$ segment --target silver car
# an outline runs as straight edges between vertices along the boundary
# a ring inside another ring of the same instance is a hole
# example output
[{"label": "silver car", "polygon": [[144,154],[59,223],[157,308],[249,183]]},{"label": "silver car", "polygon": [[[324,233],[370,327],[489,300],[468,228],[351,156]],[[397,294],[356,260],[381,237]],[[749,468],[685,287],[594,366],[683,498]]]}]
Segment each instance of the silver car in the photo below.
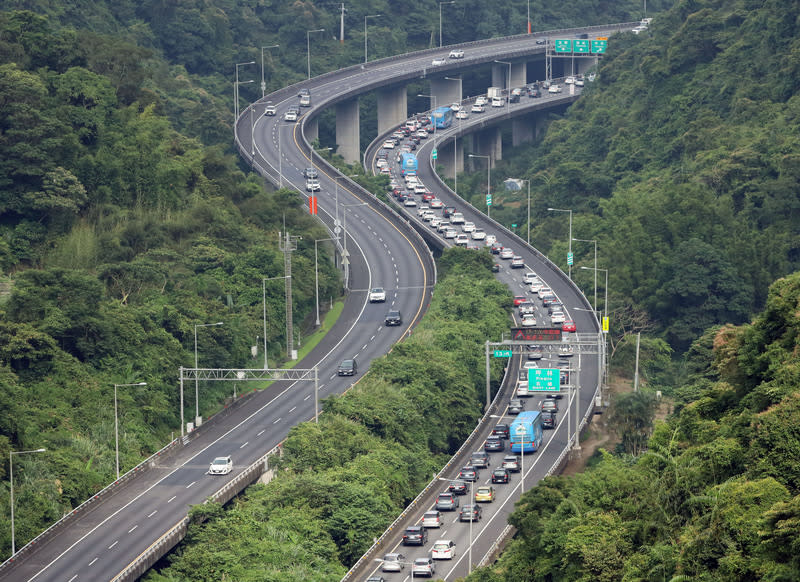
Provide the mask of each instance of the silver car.
[{"label": "silver car", "polygon": [[407,561],[404,555],[399,553],[389,553],[383,557],[381,570],[384,572],[401,572],[404,568],[406,560]]}]

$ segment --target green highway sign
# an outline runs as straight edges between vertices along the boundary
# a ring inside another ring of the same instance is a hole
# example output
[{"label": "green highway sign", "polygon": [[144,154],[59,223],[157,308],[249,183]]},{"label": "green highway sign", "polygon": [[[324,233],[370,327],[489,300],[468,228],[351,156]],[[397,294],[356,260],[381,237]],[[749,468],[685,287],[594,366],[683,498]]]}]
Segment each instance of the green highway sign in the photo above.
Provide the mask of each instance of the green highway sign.
[{"label": "green highway sign", "polygon": [[608,40],[591,40],[591,52],[595,54],[600,54],[606,52],[607,48]]},{"label": "green highway sign", "polygon": [[559,53],[572,52],[572,40],[566,39],[558,39],[554,41],[555,52]]},{"label": "green highway sign", "polygon": [[486,197],[486,204],[487,206],[491,206],[492,204],[492,196],[491,194],[487,194]]},{"label": "green highway sign", "polygon": [[495,349],[493,353],[493,357],[496,358],[508,358],[512,357],[512,350]]},{"label": "green highway sign", "polygon": [[590,41],[581,39],[582,40],[573,40],[573,52],[578,53],[589,53],[590,47]]},{"label": "green highway sign", "polygon": [[437,149],[434,148],[432,151],[432,159],[435,160],[437,159],[438,155]]},{"label": "green highway sign", "polygon": [[528,387],[531,392],[543,391],[560,392],[560,370],[556,368],[544,368],[542,369],[537,368],[528,370]]},{"label": "green highway sign", "polygon": [[567,259],[567,263],[570,267],[571,266],[574,264],[574,256],[572,252],[568,252]]}]

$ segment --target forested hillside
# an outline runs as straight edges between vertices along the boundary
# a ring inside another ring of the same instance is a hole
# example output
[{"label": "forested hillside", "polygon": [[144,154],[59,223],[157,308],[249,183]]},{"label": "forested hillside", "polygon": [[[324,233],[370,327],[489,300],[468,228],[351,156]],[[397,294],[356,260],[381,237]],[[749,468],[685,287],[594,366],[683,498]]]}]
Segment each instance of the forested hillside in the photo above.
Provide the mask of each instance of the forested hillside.
[{"label": "forested hillside", "polygon": [[519,532],[497,565],[475,572],[468,580],[482,581],[685,580],[757,580],[788,581],[800,579],[800,562],[797,544],[800,536],[800,374],[800,272],[772,284],[763,310],[749,326],[716,326],[694,342],[687,359],[692,375],[677,395],[677,414],[656,428],[647,452],[639,457],[603,455],[594,469],[573,478],[549,477],[523,496],[510,520]]},{"label": "forested hillside", "polygon": [[[627,321],[634,308],[644,311],[679,354],[709,325],[728,322],[742,323],[763,306],[769,283],[800,267],[800,168],[798,164],[800,125],[800,68],[798,64],[800,3],[777,0],[697,0],[676,3],[675,8],[657,16],[647,33],[614,35],[597,77],[563,119],[553,122],[544,138],[534,148],[509,150],[495,172],[498,192],[506,175],[530,179],[532,192],[532,242],[566,268],[568,229],[566,215],[547,212],[548,206],[573,210],[573,238],[598,240],[598,267],[608,269],[613,325]],[[491,215],[509,223],[525,224],[526,200],[518,194],[500,194]],[[580,266],[593,267],[593,244],[572,242]],[[585,292],[593,288],[592,271],[575,270]],[[477,201],[485,189],[476,175],[471,185]],[[460,190],[470,188],[468,180],[459,180]]]}]

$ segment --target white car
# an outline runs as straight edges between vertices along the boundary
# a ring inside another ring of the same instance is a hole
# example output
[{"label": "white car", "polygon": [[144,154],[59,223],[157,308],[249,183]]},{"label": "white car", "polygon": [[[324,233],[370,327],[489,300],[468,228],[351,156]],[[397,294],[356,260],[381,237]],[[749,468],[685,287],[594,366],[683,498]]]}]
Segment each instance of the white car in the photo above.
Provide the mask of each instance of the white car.
[{"label": "white car", "polygon": [[575,82],[575,77],[571,76],[569,76],[564,79],[564,83],[567,84],[574,84]]},{"label": "white car", "polygon": [[487,98],[484,96],[478,96],[475,100],[474,104],[479,106],[483,106],[487,104]]},{"label": "white car", "polygon": [[551,321],[553,324],[557,324],[564,323],[565,320],[565,316],[563,312],[554,312],[551,316]]},{"label": "white car", "polygon": [[524,314],[521,321],[523,327],[532,327],[536,325],[536,320],[534,315],[532,314]]},{"label": "white car", "polygon": [[431,227],[436,228],[441,224],[442,220],[440,217],[434,216],[430,221],[430,223]]},{"label": "white car", "polygon": [[551,288],[544,286],[542,286],[537,292],[538,295],[541,300],[545,295],[552,294],[553,294],[553,292]]},{"label": "white car", "polygon": [[418,207],[418,215],[421,216],[427,212],[430,211],[430,207],[428,205],[424,204]]},{"label": "white car", "polygon": [[458,246],[467,246],[469,241],[467,235],[463,234],[458,234],[455,239],[455,244]]},{"label": "white car", "polygon": [[424,513],[421,524],[425,528],[437,528],[441,527],[443,521],[440,512],[437,510],[429,510]]},{"label": "white car", "polygon": [[422,216],[422,220],[426,222],[430,222],[431,221],[435,218],[435,212],[431,210],[427,210]]},{"label": "white car", "polygon": [[465,223],[465,219],[462,213],[456,212],[450,216],[450,222],[455,225],[456,224],[463,224]]},{"label": "white car", "polygon": [[450,540],[436,540],[433,545],[431,556],[434,559],[452,559],[456,556],[455,543]]},{"label": "white car", "polygon": [[432,559],[427,557],[425,558],[416,558],[412,564],[412,578],[416,576],[423,575],[432,578],[435,574],[435,565]]},{"label": "white car", "polygon": [[445,64],[446,63],[446,59],[442,57],[438,57],[434,59],[433,59],[431,64],[433,65],[431,66],[440,66]]},{"label": "white car", "polygon": [[487,234],[485,238],[485,243],[488,247],[489,246],[497,241],[496,235],[491,234]]},{"label": "white car", "polygon": [[450,227],[445,230],[445,238],[448,239],[455,239],[457,235],[457,231],[453,228]]},{"label": "white car", "polygon": [[514,253],[512,249],[508,248],[503,248],[500,252],[499,257],[502,259],[511,259],[514,257]]},{"label": "white car", "polygon": [[475,240],[484,240],[486,236],[486,233],[482,230],[474,230],[471,235],[472,239]]},{"label": "white car", "polygon": [[485,106],[481,104],[475,103],[471,108],[471,112],[474,113],[483,113],[485,110]]},{"label": "white car", "polygon": [[417,202],[412,198],[407,198],[404,202],[404,206],[407,207],[415,207],[417,206]]},{"label": "white car", "polygon": [[429,202],[430,207],[433,209],[438,209],[443,208],[444,204],[442,201],[437,198],[435,198]]},{"label": "white car", "polygon": [[386,293],[384,289],[379,287],[371,289],[369,296],[369,303],[380,302],[386,302]]},{"label": "white car", "polygon": [[512,257],[511,265],[510,265],[512,269],[515,268],[523,268],[525,267],[524,260],[521,256],[516,255]]},{"label": "white car", "polygon": [[577,79],[576,77],[575,84],[576,86],[583,87],[584,85],[584,79],[580,77],[578,77]]},{"label": "white car", "polygon": [[385,149],[393,149],[395,148],[395,144],[393,140],[385,140],[385,141],[381,147]]},{"label": "white car", "polygon": [[233,468],[232,460],[230,456],[216,457],[211,463],[209,467],[208,474],[215,475],[225,475],[231,473]]},{"label": "white car", "polygon": [[321,191],[319,179],[307,179],[306,184],[306,190],[309,192],[317,192]]},{"label": "white car", "polygon": [[526,284],[530,284],[538,280],[538,277],[536,273],[532,271],[529,271],[524,274],[523,278],[523,282]]},{"label": "white car", "polygon": [[423,129],[421,129],[416,132],[416,136],[421,139],[427,139],[428,135],[428,134],[427,130]]},{"label": "white car", "polygon": [[539,290],[544,286],[543,282],[540,280],[536,280],[538,281],[534,281],[530,284],[531,286],[531,293],[534,293],[538,295]]},{"label": "white car", "polygon": [[284,120],[287,121],[296,122],[298,118],[298,114],[296,110],[292,109],[290,109],[285,112],[284,116]]},{"label": "white car", "polygon": [[456,113],[455,117],[458,119],[468,119],[469,117],[469,113],[465,110],[467,109],[462,109],[457,112]]},{"label": "white car", "polygon": [[451,50],[449,54],[449,58],[458,59],[463,58],[464,56],[464,51],[459,49],[453,49],[455,50]]},{"label": "white car", "polygon": [[475,231],[476,227],[474,223],[469,221],[466,221],[462,226],[462,231],[465,233],[470,233]]},{"label": "white car", "polygon": [[554,94],[560,93],[562,90],[560,86],[555,84],[551,84],[548,90],[549,93]]},{"label": "white car", "polygon": [[264,115],[267,116],[275,116],[276,114],[277,109],[275,105],[269,105],[265,108],[265,112]]},{"label": "white car", "polygon": [[461,110],[462,108],[459,102],[453,102],[452,104],[451,102],[450,108],[452,111],[457,112]]}]

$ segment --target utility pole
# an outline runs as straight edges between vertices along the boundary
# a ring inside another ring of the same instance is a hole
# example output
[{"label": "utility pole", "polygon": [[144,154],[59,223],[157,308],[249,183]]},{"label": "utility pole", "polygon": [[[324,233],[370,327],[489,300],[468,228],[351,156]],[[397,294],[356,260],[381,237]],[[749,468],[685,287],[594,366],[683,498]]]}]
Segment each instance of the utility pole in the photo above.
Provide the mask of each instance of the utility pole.
[{"label": "utility pole", "polygon": [[345,6],[344,3],[341,3],[341,7],[340,28],[340,44],[344,44],[344,16],[346,12]]},{"label": "utility pole", "polygon": [[293,335],[292,308],[291,271],[291,253],[297,249],[297,243],[302,237],[290,235],[286,230],[283,234],[279,233],[279,249],[284,253],[286,297],[286,323],[287,345],[287,357],[291,360],[296,359],[293,347],[294,342]]}]

